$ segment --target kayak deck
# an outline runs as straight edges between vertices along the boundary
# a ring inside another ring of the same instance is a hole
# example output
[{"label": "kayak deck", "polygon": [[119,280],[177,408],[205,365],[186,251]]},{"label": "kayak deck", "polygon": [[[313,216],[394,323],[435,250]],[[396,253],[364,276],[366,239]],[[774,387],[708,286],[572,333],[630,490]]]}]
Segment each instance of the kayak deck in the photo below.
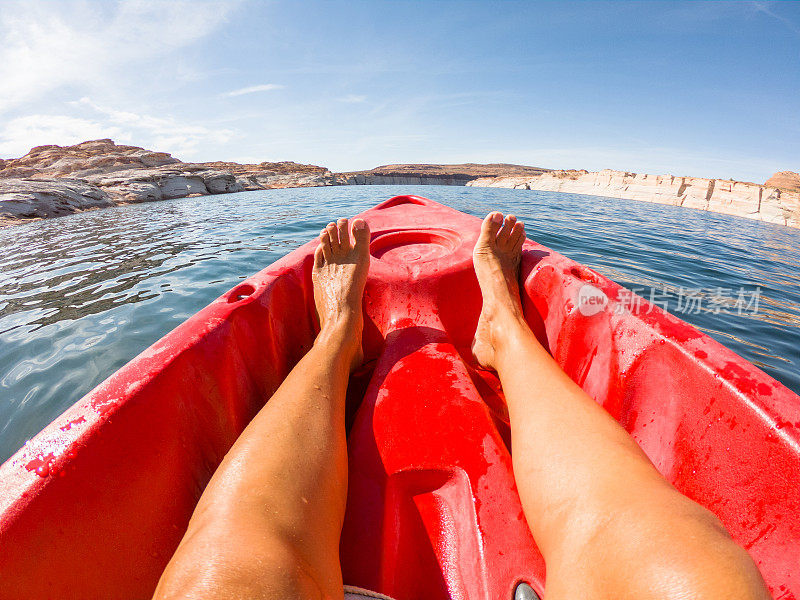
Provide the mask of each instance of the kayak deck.
[{"label": "kayak deck", "polygon": [[[345,582],[399,598],[511,598],[517,582],[526,581],[542,593],[545,567],[527,526],[513,480],[508,419],[500,384],[494,374],[476,368],[469,351],[482,301],[470,258],[480,220],[420,197],[400,195],[362,214],[372,229],[370,274],[365,292],[365,366],[352,376],[348,394],[349,496],[340,552]],[[69,409],[0,468],[0,598],[148,597],[182,535],[197,499],[228,448],[312,343],[317,329],[310,275],[314,242],[310,242],[240,284],[152,346]],[[632,434],[662,474],[685,494],[712,510],[755,558],[775,597],[800,598],[800,397],[696,329],[643,300],[631,309],[617,310],[626,291],[595,272],[528,240],[524,246],[521,277],[523,306],[528,323],[565,371]],[[588,316],[575,307],[579,289],[588,284],[608,297],[606,309]]]}]

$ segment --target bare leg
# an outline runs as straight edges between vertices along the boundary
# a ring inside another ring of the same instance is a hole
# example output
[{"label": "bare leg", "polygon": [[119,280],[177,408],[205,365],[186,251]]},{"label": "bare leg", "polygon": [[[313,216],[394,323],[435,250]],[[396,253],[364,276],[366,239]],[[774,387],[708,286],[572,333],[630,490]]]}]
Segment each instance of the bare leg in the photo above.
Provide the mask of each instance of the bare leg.
[{"label": "bare leg", "polygon": [[154,598],[231,599],[343,598],[343,592],[338,550],[347,494],[347,457],[344,412],[346,388],[351,368],[361,360],[362,298],[369,262],[369,230],[364,220],[355,220],[352,233],[356,243],[352,244],[346,218],[322,231],[313,269],[314,294],[322,329],[311,350],[299,363],[230,449],[201,497],[182,542],[164,572]]},{"label": "bare leg", "polygon": [[511,423],[514,471],[526,517],[547,564],[547,600],[584,598],[618,600],[628,599],[769,599],[764,582],[750,556],[734,542],[715,516],[678,492],[657,471],[628,433],[565,374],[538,342],[523,319],[517,283],[523,228],[514,217],[492,213],[485,219],[474,254],[474,264],[485,302],[472,350],[481,365],[497,370],[507,399]]}]

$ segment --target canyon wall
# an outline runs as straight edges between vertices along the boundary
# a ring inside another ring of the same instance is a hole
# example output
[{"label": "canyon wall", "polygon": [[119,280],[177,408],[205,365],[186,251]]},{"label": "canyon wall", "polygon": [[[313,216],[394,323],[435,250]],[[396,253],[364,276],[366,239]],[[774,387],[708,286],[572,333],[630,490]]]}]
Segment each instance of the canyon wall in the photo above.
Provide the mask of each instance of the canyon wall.
[{"label": "canyon wall", "polygon": [[499,163],[489,164],[464,163],[460,164],[400,164],[380,166],[369,170],[335,174],[336,183],[340,185],[448,185],[465,186],[469,181],[482,177],[517,176],[533,177],[545,173],[548,169],[521,165]]},{"label": "canyon wall", "polygon": [[800,173],[788,171],[782,171],[776,173],[765,182],[765,187],[772,187],[781,189],[787,191],[800,192]]},{"label": "canyon wall", "polygon": [[598,172],[576,171],[555,171],[532,177],[521,177],[517,176],[480,178],[468,182],[467,186],[482,187],[494,187],[562,192],[626,199],[666,204],[727,214],[800,228],[800,193],[775,187],[769,187],[751,183],[726,180],[642,174],[608,170]]},{"label": "canyon wall", "polygon": [[334,185],[334,175],[323,167],[288,162],[245,164],[220,162],[204,163],[185,163],[163,152],[154,152],[133,146],[118,145],[108,138],[64,147],[52,145],[36,147],[19,159],[0,160],[0,226],[35,219],[53,217],[95,208],[165,199],[265,189]]},{"label": "canyon wall", "polygon": [[435,185],[464,186],[475,178],[460,178],[452,176],[439,175],[423,176],[387,175],[381,175],[365,173],[351,173],[347,174],[335,174],[335,183],[338,185]]},{"label": "canyon wall", "polygon": [[764,185],[726,180],[642,174],[608,170],[589,172],[582,170],[552,171],[537,167],[509,164],[405,164],[380,166],[370,170],[334,174],[324,167],[287,162],[263,162],[255,165],[226,162],[185,163],[164,152],[155,152],[134,146],[118,145],[108,139],[85,142],[71,146],[38,146],[21,158],[0,160],[0,226],[121,204],[264,189],[337,185],[460,185],[554,191],[653,202],[716,212],[800,228],[800,174],[786,171],[777,173]]}]

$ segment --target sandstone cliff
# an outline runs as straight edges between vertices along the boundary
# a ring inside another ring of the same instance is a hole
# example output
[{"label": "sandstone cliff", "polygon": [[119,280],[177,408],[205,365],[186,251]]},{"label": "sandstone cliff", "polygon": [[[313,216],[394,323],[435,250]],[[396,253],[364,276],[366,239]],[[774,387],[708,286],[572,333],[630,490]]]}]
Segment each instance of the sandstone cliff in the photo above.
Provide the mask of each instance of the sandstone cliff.
[{"label": "sandstone cliff", "polygon": [[502,163],[486,164],[466,163],[462,164],[405,164],[380,166],[369,170],[335,174],[336,183],[342,185],[466,185],[469,181],[482,177],[515,176],[536,176],[548,171],[542,168]]},{"label": "sandstone cliff", "polygon": [[385,165],[371,170],[334,174],[323,167],[286,162],[251,164],[225,162],[185,163],[164,152],[155,152],[134,146],[118,145],[108,139],[84,142],[73,146],[38,146],[21,158],[0,160],[0,225],[128,203],[271,188],[341,185],[395,184],[404,185],[461,185],[555,191],[655,202],[728,214],[800,228],[800,175],[792,172],[777,172],[765,185],[726,180],[629,173],[618,171],[552,170],[512,164],[415,164]]},{"label": "sandstone cliff", "polygon": [[332,185],[334,179],[330,171],[322,167],[287,162],[251,164],[225,163],[184,163],[164,152],[154,152],[133,146],[118,145],[108,139],[84,142],[73,146],[38,146],[21,158],[0,160],[0,225],[67,214],[84,210],[121,204],[174,198],[262,189]]},{"label": "sandstone cliff", "polygon": [[564,192],[661,203],[722,213],[800,228],[800,193],[751,183],[726,180],[642,174],[608,170],[598,172],[576,171],[555,171],[532,177],[489,177],[472,180],[466,185],[480,187],[496,187]]},{"label": "sandstone cliff", "polygon": [[2,178],[0,182],[0,226],[35,218],[48,218],[94,208],[108,207],[116,205],[107,192],[84,181],[70,178],[37,180],[13,178]]},{"label": "sandstone cliff", "polygon": [[787,191],[800,192],[800,174],[789,171],[783,171],[776,173],[765,182],[765,187],[769,187],[776,188]]}]

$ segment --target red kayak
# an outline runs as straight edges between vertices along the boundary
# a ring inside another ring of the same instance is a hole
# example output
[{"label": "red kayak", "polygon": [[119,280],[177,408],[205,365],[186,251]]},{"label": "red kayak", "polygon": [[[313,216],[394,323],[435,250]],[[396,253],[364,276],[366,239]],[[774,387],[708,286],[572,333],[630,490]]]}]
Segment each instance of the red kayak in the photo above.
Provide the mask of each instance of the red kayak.
[{"label": "red kayak", "polygon": [[[365,366],[351,378],[349,389],[349,499],[341,546],[343,581],[399,599],[512,599],[517,583],[528,582],[540,595],[544,587],[544,564],[529,531],[514,483],[507,411],[498,380],[492,373],[476,369],[469,350],[482,302],[470,257],[481,221],[421,197],[399,195],[362,214],[372,229],[370,274],[365,293]],[[311,344],[317,329],[310,276],[314,240],[240,284],[146,350],[64,413],[0,467],[0,599],[110,599],[147,599],[181,537],[197,500],[225,452]],[[800,598],[800,397],[700,331],[645,301],[621,307],[629,292],[595,272],[528,240],[522,261],[523,303],[528,323],[565,371],[632,434],[656,466],[679,490],[717,514],[738,541],[753,555],[776,599]],[[576,305],[590,290],[599,305]]]}]

